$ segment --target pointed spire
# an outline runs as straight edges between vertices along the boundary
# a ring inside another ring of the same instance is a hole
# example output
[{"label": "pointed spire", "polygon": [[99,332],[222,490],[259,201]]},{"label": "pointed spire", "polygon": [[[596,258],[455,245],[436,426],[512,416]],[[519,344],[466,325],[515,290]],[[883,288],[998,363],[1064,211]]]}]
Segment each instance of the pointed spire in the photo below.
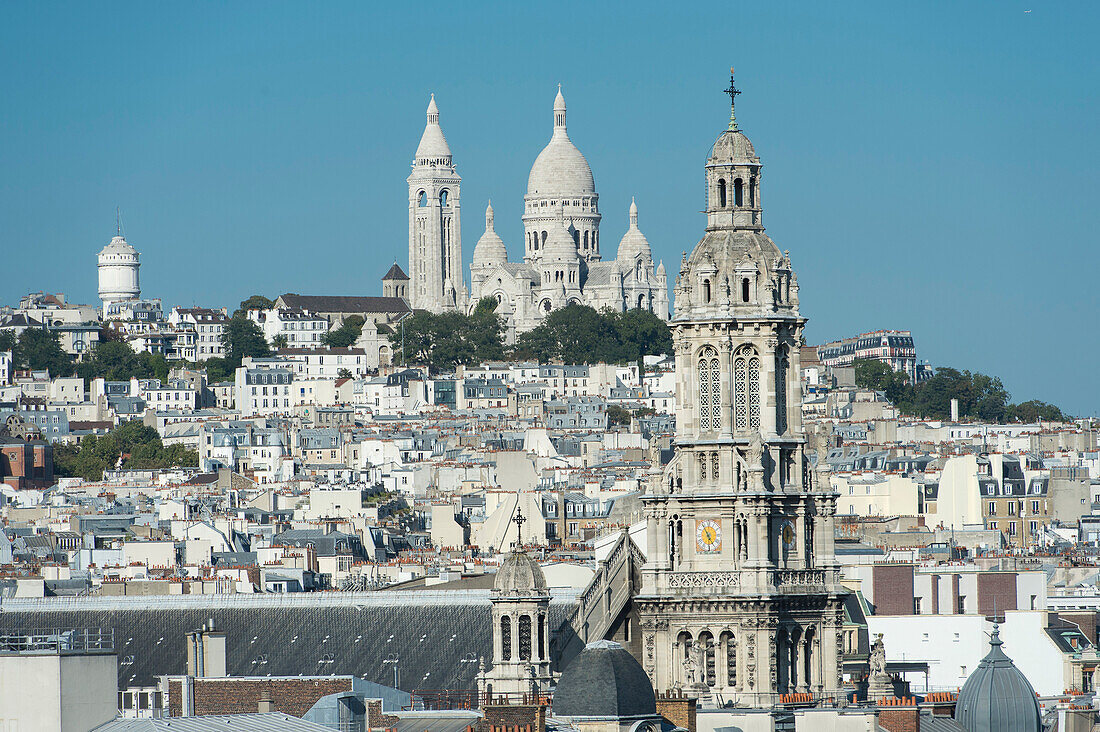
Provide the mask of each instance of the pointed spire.
[{"label": "pointed spire", "polygon": [[634,197],[632,197],[632,202],[629,209],[629,216],[630,228],[635,229],[638,227],[638,209]]},{"label": "pointed spire", "polygon": [[741,93],[735,86],[734,79],[734,69],[731,65],[730,72],[730,85],[724,92],[730,96],[731,104],[731,109],[728,131],[737,131],[738,129],[735,114],[735,97]]},{"label": "pointed spire", "polygon": [[439,122],[439,110],[434,97],[434,93],[431,94],[429,105],[426,112],[427,124],[432,125],[437,125]]},{"label": "pointed spire", "polygon": [[494,212],[491,203],[491,198],[488,203],[485,216],[486,226],[486,231],[494,231]]},{"label": "pointed spire", "polygon": [[559,82],[558,91],[554,103],[554,125],[555,129],[565,129],[566,125],[566,104],[561,89],[561,85]]}]

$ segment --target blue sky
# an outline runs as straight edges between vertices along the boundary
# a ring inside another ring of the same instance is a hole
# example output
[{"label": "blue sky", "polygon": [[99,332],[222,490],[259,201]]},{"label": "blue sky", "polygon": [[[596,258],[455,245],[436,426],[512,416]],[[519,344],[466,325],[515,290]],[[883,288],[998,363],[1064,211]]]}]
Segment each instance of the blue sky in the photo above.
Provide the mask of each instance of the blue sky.
[{"label": "blue sky", "polygon": [[1100,341],[1093,332],[1098,308],[1096,226],[1099,8],[1096,3],[1026,2],[685,3],[7,3],[0,28],[0,301],[12,303],[29,290],[64,291],[73,301],[95,301],[95,255],[114,233],[116,205],[121,207],[127,239],[141,251],[143,292],[171,304],[233,305],[251,293],[374,294],[391,262],[407,263],[407,175],[432,91],[463,182],[463,243],[467,263],[482,229],[485,201],[492,197],[498,229],[515,258],[521,253],[521,205],[529,166],[550,136],[555,84],[564,84],[571,137],[591,162],[600,196],[605,254],[625,231],[630,197],[637,196],[642,229],[671,272],[702,235],[703,161],[727,119],[727,68],[738,68],[738,118],[763,160],[764,224],[779,246],[793,254],[811,343],[880,327],[913,329],[920,356],[934,363],[1000,375],[1015,399],[1044,398],[1080,415],[1100,414]]}]

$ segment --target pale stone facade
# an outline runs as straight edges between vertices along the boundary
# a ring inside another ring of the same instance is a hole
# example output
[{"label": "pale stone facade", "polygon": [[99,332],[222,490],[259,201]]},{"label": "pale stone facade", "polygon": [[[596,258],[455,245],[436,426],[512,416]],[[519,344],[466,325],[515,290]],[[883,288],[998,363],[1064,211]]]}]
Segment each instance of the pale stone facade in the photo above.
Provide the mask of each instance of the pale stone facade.
[{"label": "pale stone facade", "polygon": [[764,232],[761,222],[759,161],[749,140],[737,127],[731,111],[730,127],[719,137],[706,164],[706,232],[690,256],[685,256],[676,285],[676,311],[672,321],[677,377],[677,452],[650,493],[644,495],[649,550],[641,595],[636,599],[643,635],[643,664],[658,690],[686,689],[716,703],[771,705],[787,692],[835,693],[839,686],[843,592],[833,548],[833,525],[836,499],[826,478],[818,482],[804,455],[799,360],[804,318],[799,314],[798,285],[789,260]]},{"label": "pale stone facade", "polygon": [[411,174],[407,179],[409,190],[409,278],[407,300],[412,308],[438,313],[447,310],[464,310],[467,298],[462,266],[460,211],[460,178],[453,163],[451,151],[439,124],[439,112],[433,93],[427,109],[425,129],[416,152]]}]

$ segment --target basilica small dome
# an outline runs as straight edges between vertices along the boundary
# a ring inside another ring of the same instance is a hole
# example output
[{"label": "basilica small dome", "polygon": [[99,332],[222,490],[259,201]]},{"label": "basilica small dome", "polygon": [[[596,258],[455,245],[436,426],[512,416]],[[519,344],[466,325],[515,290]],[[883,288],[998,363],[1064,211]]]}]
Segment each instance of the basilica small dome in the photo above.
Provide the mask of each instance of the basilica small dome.
[{"label": "basilica small dome", "polygon": [[527,189],[527,196],[568,198],[593,195],[595,191],[593,174],[587,160],[569,138],[566,129],[566,105],[560,87],[554,105],[554,128],[551,140],[537,157],[530,171]]},{"label": "basilica small dome", "polygon": [[556,223],[550,225],[542,252],[542,260],[572,261],[579,258],[575,242],[569,233],[560,207]]},{"label": "basilica small dome", "polygon": [[485,231],[474,247],[472,263],[476,266],[491,266],[507,262],[507,252],[505,244],[494,228],[494,213],[490,201],[486,210],[486,226]]},{"label": "basilica small dome", "polygon": [[494,583],[494,594],[511,595],[530,595],[534,593],[542,594],[547,593],[548,589],[544,573],[538,563],[523,551],[517,551],[509,555],[502,564],[496,575]]},{"label": "basilica small dome", "polygon": [[629,211],[629,226],[627,231],[621,239],[616,256],[618,261],[632,264],[637,257],[646,260],[652,260],[652,252],[648,240],[638,227],[638,209],[633,198]]},{"label": "basilica small dome", "polygon": [[656,712],[655,696],[651,682],[639,662],[620,644],[612,641],[602,640],[588,644],[564,669],[553,696],[553,714],[558,717],[575,718],[616,718],[654,716]]},{"label": "basilica small dome", "polygon": [[966,680],[958,695],[954,719],[969,732],[1038,732],[1042,729],[1041,714],[1035,691],[1022,672],[1017,669],[1011,659],[1003,652],[998,628],[995,624],[990,640],[990,651]]}]

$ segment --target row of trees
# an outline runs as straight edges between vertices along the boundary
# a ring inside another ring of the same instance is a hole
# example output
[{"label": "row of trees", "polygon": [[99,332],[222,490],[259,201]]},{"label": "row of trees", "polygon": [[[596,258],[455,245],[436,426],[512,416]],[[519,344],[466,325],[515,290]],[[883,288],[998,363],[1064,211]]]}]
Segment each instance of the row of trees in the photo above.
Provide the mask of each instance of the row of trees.
[{"label": "row of trees", "polygon": [[54,449],[54,470],[59,477],[79,477],[92,482],[102,480],[104,470],[112,468],[121,463],[122,468],[150,468],[194,467],[198,465],[198,453],[179,444],[164,446],[156,430],[134,421],[124,423],[102,436],[86,435],[78,445],[56,445]]},{"label": "row of trees", "polygon": [[926,419],[949,419],[951,414],[951,399],[958,399],[960,416],[994,422],[1033,422],[1041,419],[1049,421],[1063,421],[1069,419],[1057,406],[1038,400],[1032,400],[1016,404],[1010,402],[1010,396],[1000,379],[976,372],[962,371],[947,367],[938,368],[932,377],[917,384],[910,383],[906,375],[895,371],[889,365],[877,360],[860,360],[855,363],[855,379],[858,386],[878,390],[904,414]]},{"label": "row of trees", "polygon": [[482,299],[469,316],[454,312],[438,314],[418,311],[404,321],[403,334],[400,330],[390,335],[398,363],[422,363],[437,371],[492,360],[512,358],[544,362],[559,361],[582,364],[634,362],[644,356],[670,353],[672,348],[671,336],[667,325],[651,312],[637,309],[621,313],[598,311],[588,306],[572,305],[552,312],[540,326],[521,335],[513,349],[504,347],[504,323],[496,311],[497,303],[491,296]]}]

